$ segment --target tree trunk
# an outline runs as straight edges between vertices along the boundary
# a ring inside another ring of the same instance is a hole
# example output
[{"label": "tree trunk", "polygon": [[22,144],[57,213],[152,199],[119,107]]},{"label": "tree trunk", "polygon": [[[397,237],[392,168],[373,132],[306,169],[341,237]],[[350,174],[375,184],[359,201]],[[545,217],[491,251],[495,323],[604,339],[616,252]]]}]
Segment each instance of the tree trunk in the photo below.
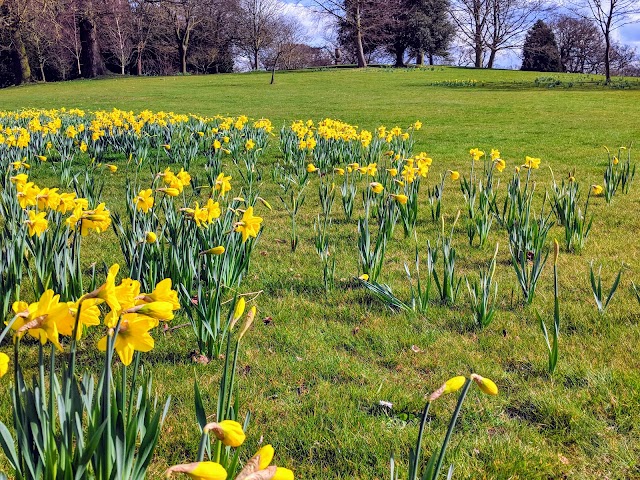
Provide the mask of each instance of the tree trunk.
[{"label": "tree trunk", "polygon": [[490,51],[490,54],[487,66],[488,69],[492,69],[495,61],[495,59],[497,52],[496,50],[492,48]]},{"label": "tree trunk", "polygon": [[404,67],[406,66],[404,62],[404,54],[405,48],[400,46],[396,46],[395,49],[395,57],[396,55],[395,67],[398,68]]},{"label": "tree trunk", "polygon": [[355,18],[356,38],[356,44],[357,64],[358,68],[363,68],[367,66],[367,63],[365,58],[363,45],[362,40],[362,29],[361,24],[360,7],[358,3],[356,6]]},{"label": "tree trunk", "polygon": [[429,65],[432,66],[434,65],[434,57],[433,53],[429,53],[428,55],[429,61]]},{"label": "tree trunk", "polygon": [[[99,46],[97,33],[94,21],[90,16],[91,10],[87,11],[80,20],[80,36],[81,46],[82,70],[86,78],[92,78],[105,74],[105,68]],[[89,5],[89,9],[93,8]]]},{"label": "tree trunk", "polygon": [[609,21],[607,23],[605,31],[605,56],[604,60],[605,66],[605,82],[607,85],[611,83],[610,66],[610,52],[611,48],[610,37],[610,31],[609,29],[610,25],[611,17],[609,17]]},{"label": "tree trunk", "polygon": [[42,82],[46,83],[46,78],[44,68],[44,64],[40,64],[40,71]]},{"label": "tree trunk", "polygon": [[15,62],[15,71],[16,85],[31,81],[31,71],[28,59],[27,51],[19,30],[14,30],[12,33],[12,40],[14,48],[13,50]]},{"label": "tree trunk", "polygon": [[187,54],[185,46],[183,41],[179,41],[178,44],[181,66],[181,72],[183,75],[187,73]]},{"label": "tree trunk", "polygon": [[416,58],[416,65],[420,65],[420,66],[424,65],[424,51],[420,50],[421,51],[418,51]]},{"label": "tree trunk", "polygon": [[253,53],[253,70],[256,71],[258,70],[258,49],[256,48]]},{"label": "tree trunk", "polygon": [[140,76],[142,75],[142,52],[139,48],[138,50],[137,61],[137,75]]}]

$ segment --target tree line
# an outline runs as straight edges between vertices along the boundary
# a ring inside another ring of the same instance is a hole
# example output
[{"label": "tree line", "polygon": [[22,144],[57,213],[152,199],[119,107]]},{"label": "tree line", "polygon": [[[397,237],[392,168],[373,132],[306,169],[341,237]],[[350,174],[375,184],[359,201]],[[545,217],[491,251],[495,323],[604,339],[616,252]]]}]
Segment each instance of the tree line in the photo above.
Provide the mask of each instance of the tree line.
[{"label": "tree line", "polygon": [[232,72],[241,57],[250,69],[289,69],[347,63],[363,67],[374,61],[392,62],[399,67],[411,62],[418,64],[456,61],[479,68],[493,68],[501,51],[521,50],[537,20],[546,19],[556,41],[557,59],[552,61],[555,71],[615,74],[637,74],[637,54],[631,48],[613,43],[613,32],[634,19],[640,8],[636,0],[578,0],[573,9],[561,15],[545,0],[308,0],[317,20],[334,23],[322,47],[311,47],[304,28],[281,0],[0,0],[0,86],[36,81],[64,80],[81,77],[91,78],[110,73],[140,75],[154,75]]}]

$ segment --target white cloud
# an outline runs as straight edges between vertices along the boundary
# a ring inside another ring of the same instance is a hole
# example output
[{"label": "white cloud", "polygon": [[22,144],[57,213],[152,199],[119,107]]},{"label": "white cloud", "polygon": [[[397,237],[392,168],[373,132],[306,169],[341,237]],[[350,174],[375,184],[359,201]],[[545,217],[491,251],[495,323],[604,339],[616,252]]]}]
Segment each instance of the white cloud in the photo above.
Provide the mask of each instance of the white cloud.
[{"label": "white cloud", "polygon": [[332,36],[331,34],[335,28],[332,19],[323,14],[313,7],[300,2],[281,0],[277,1],[282,5],[283,13],[297,20],[302,25],[306,38],[306,42],[313,46],[323,46],[327,43],[326,36]]}]

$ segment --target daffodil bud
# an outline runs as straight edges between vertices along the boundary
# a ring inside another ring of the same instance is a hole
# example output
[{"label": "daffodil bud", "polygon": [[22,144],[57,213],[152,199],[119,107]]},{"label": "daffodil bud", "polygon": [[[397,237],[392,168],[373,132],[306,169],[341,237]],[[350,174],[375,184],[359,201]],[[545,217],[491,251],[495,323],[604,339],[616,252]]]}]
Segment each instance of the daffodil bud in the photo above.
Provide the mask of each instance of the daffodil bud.
[{"label": "daffodil bud", "polygon": [[9,356],[2,352],[0,352],[0,378],[4,376],[7,373],[9,364]]},{"label": "daffodil bud", "polygon": [[256,314],[257,308],[256,306],[252,306],[248,313],[244,324],[238,338],[240,340],[248,330],[251,326],[254,320]]},{"label": "daffodil bud", "polygon": [[232,420],[225,420],[218,423],[216,422],[207,424],[203,429],[205,433],[212,432],[214,436],[224,444],[225,446],[238,447],[242,445],[246,437],[241,425],[237,422]]},{"label": "daffodil bud", "polygon": [[175,465],[166,470],[165,474],[166,478],[170,478],[173,473],[185,473],[194,480],[226,480],[227,476],[226,470],[219,463],[208,461],[204,461],[187,464]]},{"label": "daffodil bud", "polygon": [[476,374],[472,374],[471,379],[477,383],[481,391],[486,394],[491,395],[498,395],[498,388],[496,384],[492,380],[488,379]]},{"label": "daffodil bud", "polygon": [[218,256],[223,254],[225,251],[225,247],[223,246],[217,246],[199,253],[201,254],[199,255],[214,255]]},{"label": "daffodil bud", "polygon": [[554,265],[557,265],[558,258],[559,254],[559,250],[560,248],[557,239],[554,239]]},{"label": "daffodil bud", "polygon": [[156,242],[157,240],[157,236],[155,232],[150,231],[146,233],[145,240],[148,244],[152,244]]}]

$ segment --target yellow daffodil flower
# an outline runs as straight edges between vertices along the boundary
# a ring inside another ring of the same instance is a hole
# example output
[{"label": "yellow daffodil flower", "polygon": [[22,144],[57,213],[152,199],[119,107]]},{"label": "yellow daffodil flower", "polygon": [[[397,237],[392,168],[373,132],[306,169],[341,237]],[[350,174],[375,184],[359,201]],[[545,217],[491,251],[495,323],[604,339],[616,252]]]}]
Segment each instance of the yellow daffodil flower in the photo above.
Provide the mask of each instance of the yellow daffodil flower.
[{"label": "yellow daffodil flower", "polygon": [[149,244],[152,244],[156,242],[157,240],[157,236],[155,232],[150,231],[146,233],[145,238],[145,242]]},{"label": "yellow daffodil flower", "polygon": [[242,234],[243,243],[246,242],[249,237],[257,237],[263,218],[253,215],[253,207],[248,207],[244,213],[241,221],[236,224],[234,230]]},{"label": "yellow daffodil flower", "polygon": [[134,203],[137,209],[142,210],[145,214],[152,208],[154,204],[154,200],[153,193],[152,189],[144,189],[146,190],[141,190],[138,194],[134,199]]},{"label": "yellow daffodil flower", "polygon": [[376,194],[377,194],[381,193],[384,189],[384,186],[381,184],[377,182],[371,182],[370,185],[371,190]]},{"label": "yellow daffodil flower", "polygon": [[525,158],[525,162],[522,166],[525,168],[532,169],[539,169],[540,163],[541,163],[541,159],[527,156]]},{"label": "yellow daffodil flower", "polygon": [[[119,330],[116,336],[114,347],[120,359],[124,365],[129,365],[133,359],[133,355],[135,351],[147,352],[153,349],[154,345],[154,338],[148,333],[151,329],[156,327],[158,323],[157,319],[144,315],[138,315],[136,313],[123,315],[122,317]],[[107,347],[107,336],[105,336],[97,342],[97,348],[101,351],[105,351]]]},{"label": "yellow daffodil flower", "polygon": [[47,230],[48,226],[48,221],[46,218],[46,212],[37,213],[31,210],[28,213],[28,220],[25,221],[26,226],[27,225],[30,236],[39,236]]},{"label": "yellow daffodil flower", "polygon": [[399,203],[403,205],[406,205],[408,200],[408,198],[406,195],[402,194],[393,194],[389,196],[394,199]]},{"label": "yellow daffodil flower", "polygon": [[450,180],[455,181],[457,181],[460,177],[460,175],[458,171],[453,171],[449,170],[448,172],[449,174]]},{"label": "yellow daffodil flower", "polygon": [[600,196],[603,194],[604,190],[604,188],[600,185],[591,185],[591,194],[595,196]]}]

